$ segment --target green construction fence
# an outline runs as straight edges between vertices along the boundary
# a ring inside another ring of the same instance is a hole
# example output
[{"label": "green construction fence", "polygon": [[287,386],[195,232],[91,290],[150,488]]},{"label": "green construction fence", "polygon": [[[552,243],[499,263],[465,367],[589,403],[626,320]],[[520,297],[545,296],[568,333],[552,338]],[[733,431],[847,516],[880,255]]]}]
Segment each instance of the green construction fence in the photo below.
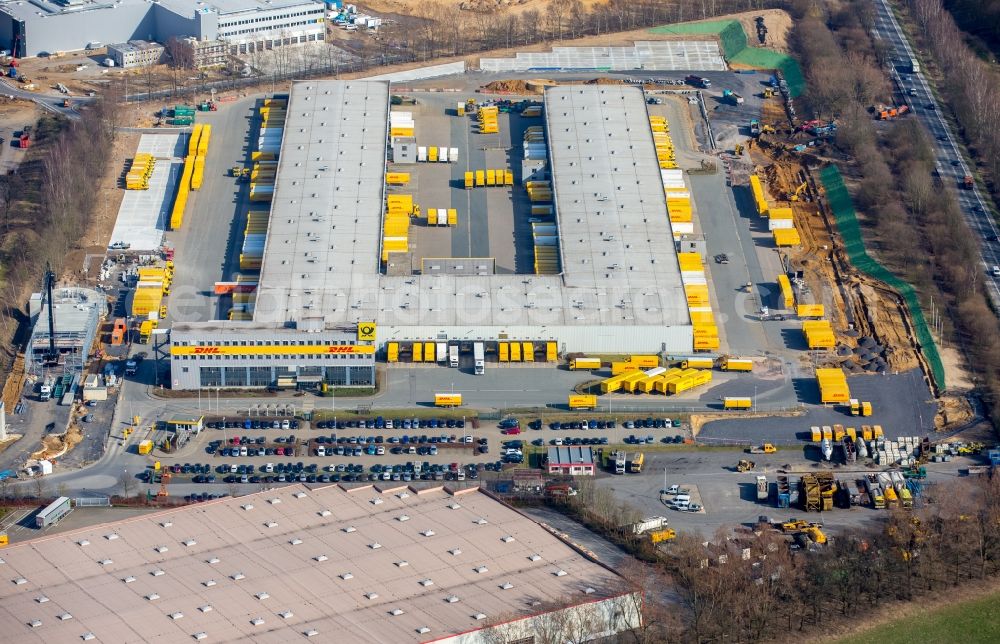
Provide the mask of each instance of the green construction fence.
[{"label": "green construction fence", "polygon": [[943,390],[945,386],[945,374],[942,360],[924,316],[916,293],[912,286],[895,275],[870,256],[866,250],[853,204],[841,174],[836,166],[830,165],[820,171],[820,179],[824,186],[828,203],[835,219],[851,263],[858,269],[894,288],[904,299],[914,326],[914,331],[923,354],[931,370],[931,374],[938,387]]},{"label": "green construction fence", "polygon": [[805,91],[805,81],[797,61],[789,55],[763,48],[749,46],[746,35],[741,24],[735,20],[719,20],[668,25],[651,28],[650,33],[677,35],[715,35],[719,38],[724,58],[729,62],[756,68],[780,70],[788,85],[790,95],[794,98],[799,96]]}]

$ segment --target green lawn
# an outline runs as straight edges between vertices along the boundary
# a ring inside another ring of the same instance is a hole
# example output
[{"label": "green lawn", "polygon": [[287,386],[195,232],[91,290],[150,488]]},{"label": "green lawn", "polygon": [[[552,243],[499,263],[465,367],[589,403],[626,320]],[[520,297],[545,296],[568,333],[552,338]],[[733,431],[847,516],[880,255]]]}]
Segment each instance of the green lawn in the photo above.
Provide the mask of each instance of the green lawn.
[{"label": "green lawn", "polygon": [[924,644],[950,644],[958,641],[964,644],[991,643],[1000,642],[1000,613],[997,609],[1000,593],[994,593],[978,599],[967,601],[937,609],[924,610],[918,615],[883,625],[861,634],[837,640],[837,644],[911,644],[917,642]]}]

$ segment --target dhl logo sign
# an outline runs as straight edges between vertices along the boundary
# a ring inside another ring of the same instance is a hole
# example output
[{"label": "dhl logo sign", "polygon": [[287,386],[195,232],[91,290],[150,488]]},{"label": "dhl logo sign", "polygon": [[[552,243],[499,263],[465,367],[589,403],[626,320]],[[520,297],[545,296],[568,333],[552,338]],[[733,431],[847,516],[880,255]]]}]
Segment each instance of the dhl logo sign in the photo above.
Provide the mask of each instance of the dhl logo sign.
[{"label": "dhl logo sign", "polygon": [[373,355],[376,347],[368,345],[265,345],[243,346],[219,346],[193,345],[191,346],[171,346],[170,353],[174,356],[192,355],[197,356],[216,355],[239,356],[281,355],[295,356],[340,355]]}]

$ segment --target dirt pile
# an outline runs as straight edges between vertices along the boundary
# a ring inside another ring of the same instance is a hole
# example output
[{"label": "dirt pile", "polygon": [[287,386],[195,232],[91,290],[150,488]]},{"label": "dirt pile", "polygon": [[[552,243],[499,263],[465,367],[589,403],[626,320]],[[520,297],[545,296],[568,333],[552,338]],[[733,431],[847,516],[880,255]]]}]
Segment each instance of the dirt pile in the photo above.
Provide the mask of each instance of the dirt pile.
[{"label": "dirt pile", "polygon": [[458,5],[460,10],[478,13],[497,13],[502,12],[511,7],[526,4],[532,0],[462,0]]},{"label": "dirt pile", "polygon": [[63,456],[81,442],[83,438],[80,428],[76,423],[72,423],[65,433],[57,435],[53,434],[46,436],[42,439],[43,448],[31,455],[31,458],[41,460],[49,460]]},{"label": "dirt pile", "polygon": [[[881,283],[858,271],[849,263],[843,250],[831,236],[829,227],[813,198],[817,187],[802,164],[794,156],[782,155],[776,158],[759,154],[764,151],[755,147],[757,159],[769,163],[762,171],[769,198],[793,209],[802,244],[788,253],[791,268],[803,271],[805,282],[815,301],[826,305],[826,316],[834,325],[838,342],[837,360],[851,373],[864,373],[879,369],[890,372],[908,370],[919,366],[919,359],[903,307],[896,293]],[[799,190],[798,201],[784,201]],[[807,188],[798,190],[804,182]]]},{"label": "dirt pile", "polygon": [[541,94],[545,87],[555,85],[555,82],[547,79],[533,79],[527,80],[514,79],[510,80],[499,80],[490,82],[482,87],[483,91],[499,93],[520,94]]}]

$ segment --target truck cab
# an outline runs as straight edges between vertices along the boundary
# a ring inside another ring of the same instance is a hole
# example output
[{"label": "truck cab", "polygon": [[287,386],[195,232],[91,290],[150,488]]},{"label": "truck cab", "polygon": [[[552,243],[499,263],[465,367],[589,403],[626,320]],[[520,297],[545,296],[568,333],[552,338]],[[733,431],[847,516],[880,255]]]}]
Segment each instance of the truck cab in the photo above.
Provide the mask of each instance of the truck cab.
[{"label": "truck cab", "polygon": [[125,367],[125,376],[135,376],[137,372],[137,361],[133,360],[127,360]]}]

